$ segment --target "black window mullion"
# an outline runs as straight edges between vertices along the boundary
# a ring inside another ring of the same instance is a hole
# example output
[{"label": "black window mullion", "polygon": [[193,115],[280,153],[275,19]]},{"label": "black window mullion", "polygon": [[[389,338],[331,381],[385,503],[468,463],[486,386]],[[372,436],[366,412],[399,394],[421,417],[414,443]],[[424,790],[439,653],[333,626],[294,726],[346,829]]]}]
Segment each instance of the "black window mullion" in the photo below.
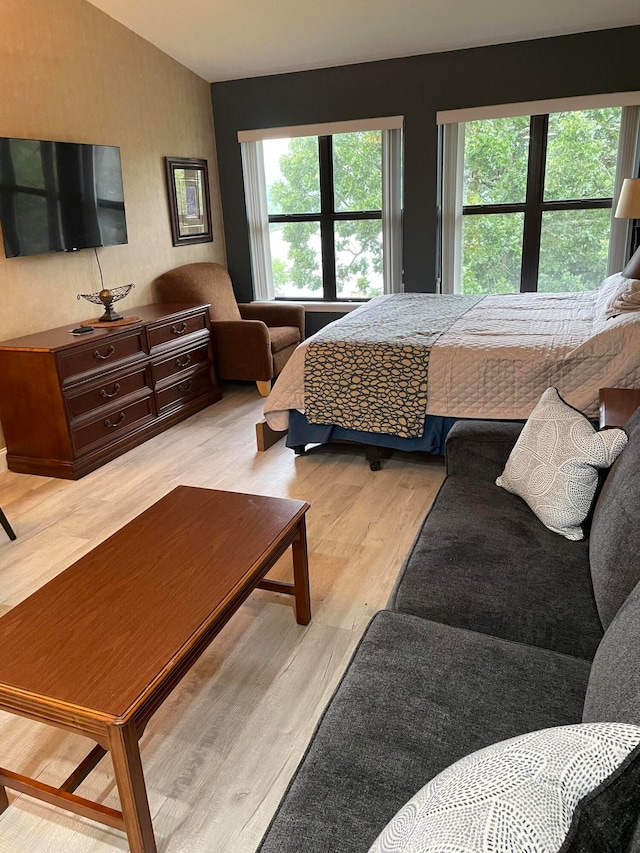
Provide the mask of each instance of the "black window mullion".
[{"label": "black window mullion", "polygon": [[269,223],[310,222],[321,222],[321,214],[270,214],[268,218]]},{"label": "black window mullion", "polygon": [[552,201],[543,201],[541,205],[542,212],[546,211],[569,210],[603,209],[612,207],[612,198],[601,198],[599,199],[575,199]]},{"label": "black window mullion", "polygon": [[333,217],[333,221],[348,221],[371,220],[379,220],[382,218],[382,214],[381,210],[375,210],[371,211],[361,211],[355,212],[351,211],[341,212],[334,212]]},{"label": "black window mullion", "polygon": [[463,206],[463,215],[477,215],[525,212],[526,208],[526,203],[498,203],[494,204],[476,205]]},{"label": "black window mullion", "polygon": [[[267,220],[271,223],[304,222],[321,222],[324,216],[320,214],[270,214]],[[365,211],[361,212],[336,212],[332,216],[333,221],[346,221],[379,220],[383,217],[381,211]],[[115,207],[118,203],[113,203]],[[28,187],[26,192],[30,191]],[[109,205],[109,202],[104,203]]]},{"label": "black window mullion", "polygon": [[[588,199],[574,199],[547,201],[543,201],[540,205],[542,211],[597,209],[612,208],[612,198],[608,198]],[[523,203],[497,203],[495,204],[463,206],[462,215],[482,215],[527,212],[527,205]],[[342,218],[381,218],[380,214],[368,214],[355,216],[348,214]],[[339,213],[336,218],[340,217]]]},{"label": "black window mullion", "polygon": [[542,206],[544,198],[544,185],[547,143],[548,115],[531,116],[530,129],[530,138],[524,225],[520,292],[535,292],[537,287],[540,253],[540,245],[542,218]]},{"label": "black window mullion", "polygon": [[335,300],[337,296],[335,255],[334,214],[333,146],[331,136],[320,136],[319,142],[320,187],[321,205],[321,248],[322,258],[324,299]]}]

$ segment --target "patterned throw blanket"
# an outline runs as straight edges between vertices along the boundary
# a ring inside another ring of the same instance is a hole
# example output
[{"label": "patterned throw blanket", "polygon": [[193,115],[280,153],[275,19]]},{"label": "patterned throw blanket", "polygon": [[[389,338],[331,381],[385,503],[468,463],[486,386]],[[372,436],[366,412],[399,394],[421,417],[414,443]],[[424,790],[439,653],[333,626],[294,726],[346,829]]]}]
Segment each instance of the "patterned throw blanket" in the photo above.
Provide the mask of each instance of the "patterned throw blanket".
[{"label": "patterned throw blanket", "polygon": [[310,423],[334,424],[350,429],[395,435],[406,438],[422,436],[427,405],[429,353],[434,343],[458,318],[481,300],[483,296],[396,294],[367,309],[347,315],[339,323],[320,332],[306,349],[304,371],[305,414]]}]

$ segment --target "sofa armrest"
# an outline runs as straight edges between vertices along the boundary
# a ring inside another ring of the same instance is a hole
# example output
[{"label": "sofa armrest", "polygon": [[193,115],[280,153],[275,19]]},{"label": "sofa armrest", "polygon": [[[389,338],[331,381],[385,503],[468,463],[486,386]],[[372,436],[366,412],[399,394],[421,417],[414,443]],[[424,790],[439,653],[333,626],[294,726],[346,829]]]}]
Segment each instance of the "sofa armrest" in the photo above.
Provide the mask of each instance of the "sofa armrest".
[{"label": "sofa armrest", "polygon": [[446,470],[448,475],[462,475],[484,480],[494,481],[503,471],[510,453],[514,446],[523,427],[521,423],[494,421],[462,420],[456,422],[448,434],[446,441]]},{"label": "sofa armrest", "polygon": [[268,302],[264,303],[244,303],[238,305],[242,318],[248,320],[262,320],[268,327],[291,326],[297,327],[300,331],[300,340],[304,340],[305,332],[305,311],[304,306],[290,303]]},{"label": "sofa armrest", "polygon": [[269,381],[273,376],[273,363],[268,328],[263,322],[256,320],[235,320],[231,321],[211,321],[212,340],[216,373],[220,379],[234,380]]}]

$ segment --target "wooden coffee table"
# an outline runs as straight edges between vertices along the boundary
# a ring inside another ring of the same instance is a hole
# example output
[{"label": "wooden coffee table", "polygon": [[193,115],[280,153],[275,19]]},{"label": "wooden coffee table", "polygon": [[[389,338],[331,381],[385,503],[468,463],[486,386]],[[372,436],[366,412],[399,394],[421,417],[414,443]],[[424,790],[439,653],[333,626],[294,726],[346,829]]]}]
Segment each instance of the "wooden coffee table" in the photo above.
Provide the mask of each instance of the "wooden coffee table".
[{"label": "wooden coffee table", "polygon": [[[301,501],[180,486],[0,619],[0,709],[92,738],[98,744],[58,789],[0,767],[0,814],[8,805],[5,787],[15,790],[126,832],[132,853],[157,853],[138,744],[148,721],[255,587],[294,595],[297,623],[305,625],[311,621],[305,519],[309,505]],[[111,754],[122,811],[118,811],[83,798],[73,793],[107,751]],[[290,545],[292,549],[294,583],[264,580],[264,576]]]}]

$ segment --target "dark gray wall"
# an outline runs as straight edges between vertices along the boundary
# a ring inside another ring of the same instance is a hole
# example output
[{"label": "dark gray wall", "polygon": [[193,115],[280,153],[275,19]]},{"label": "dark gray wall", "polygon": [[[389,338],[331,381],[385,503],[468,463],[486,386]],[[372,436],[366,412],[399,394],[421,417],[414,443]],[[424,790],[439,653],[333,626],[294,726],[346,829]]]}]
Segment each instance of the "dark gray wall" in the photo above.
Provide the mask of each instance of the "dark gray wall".
[{"label": "dark gray wall", "polygon": [[640,62],[636,61],[640,40],[640,26],[552,38],[311,71],[211,84],[220,182],[229,270],[240,301],[252,299],[251,273],[238,130],[397,115],[405,116],[404,187],[404,270],[405,290],[431,293],[435,288],[436,250],[437,135],[435,113],[440,110],[611,92],[640,90]]}]

